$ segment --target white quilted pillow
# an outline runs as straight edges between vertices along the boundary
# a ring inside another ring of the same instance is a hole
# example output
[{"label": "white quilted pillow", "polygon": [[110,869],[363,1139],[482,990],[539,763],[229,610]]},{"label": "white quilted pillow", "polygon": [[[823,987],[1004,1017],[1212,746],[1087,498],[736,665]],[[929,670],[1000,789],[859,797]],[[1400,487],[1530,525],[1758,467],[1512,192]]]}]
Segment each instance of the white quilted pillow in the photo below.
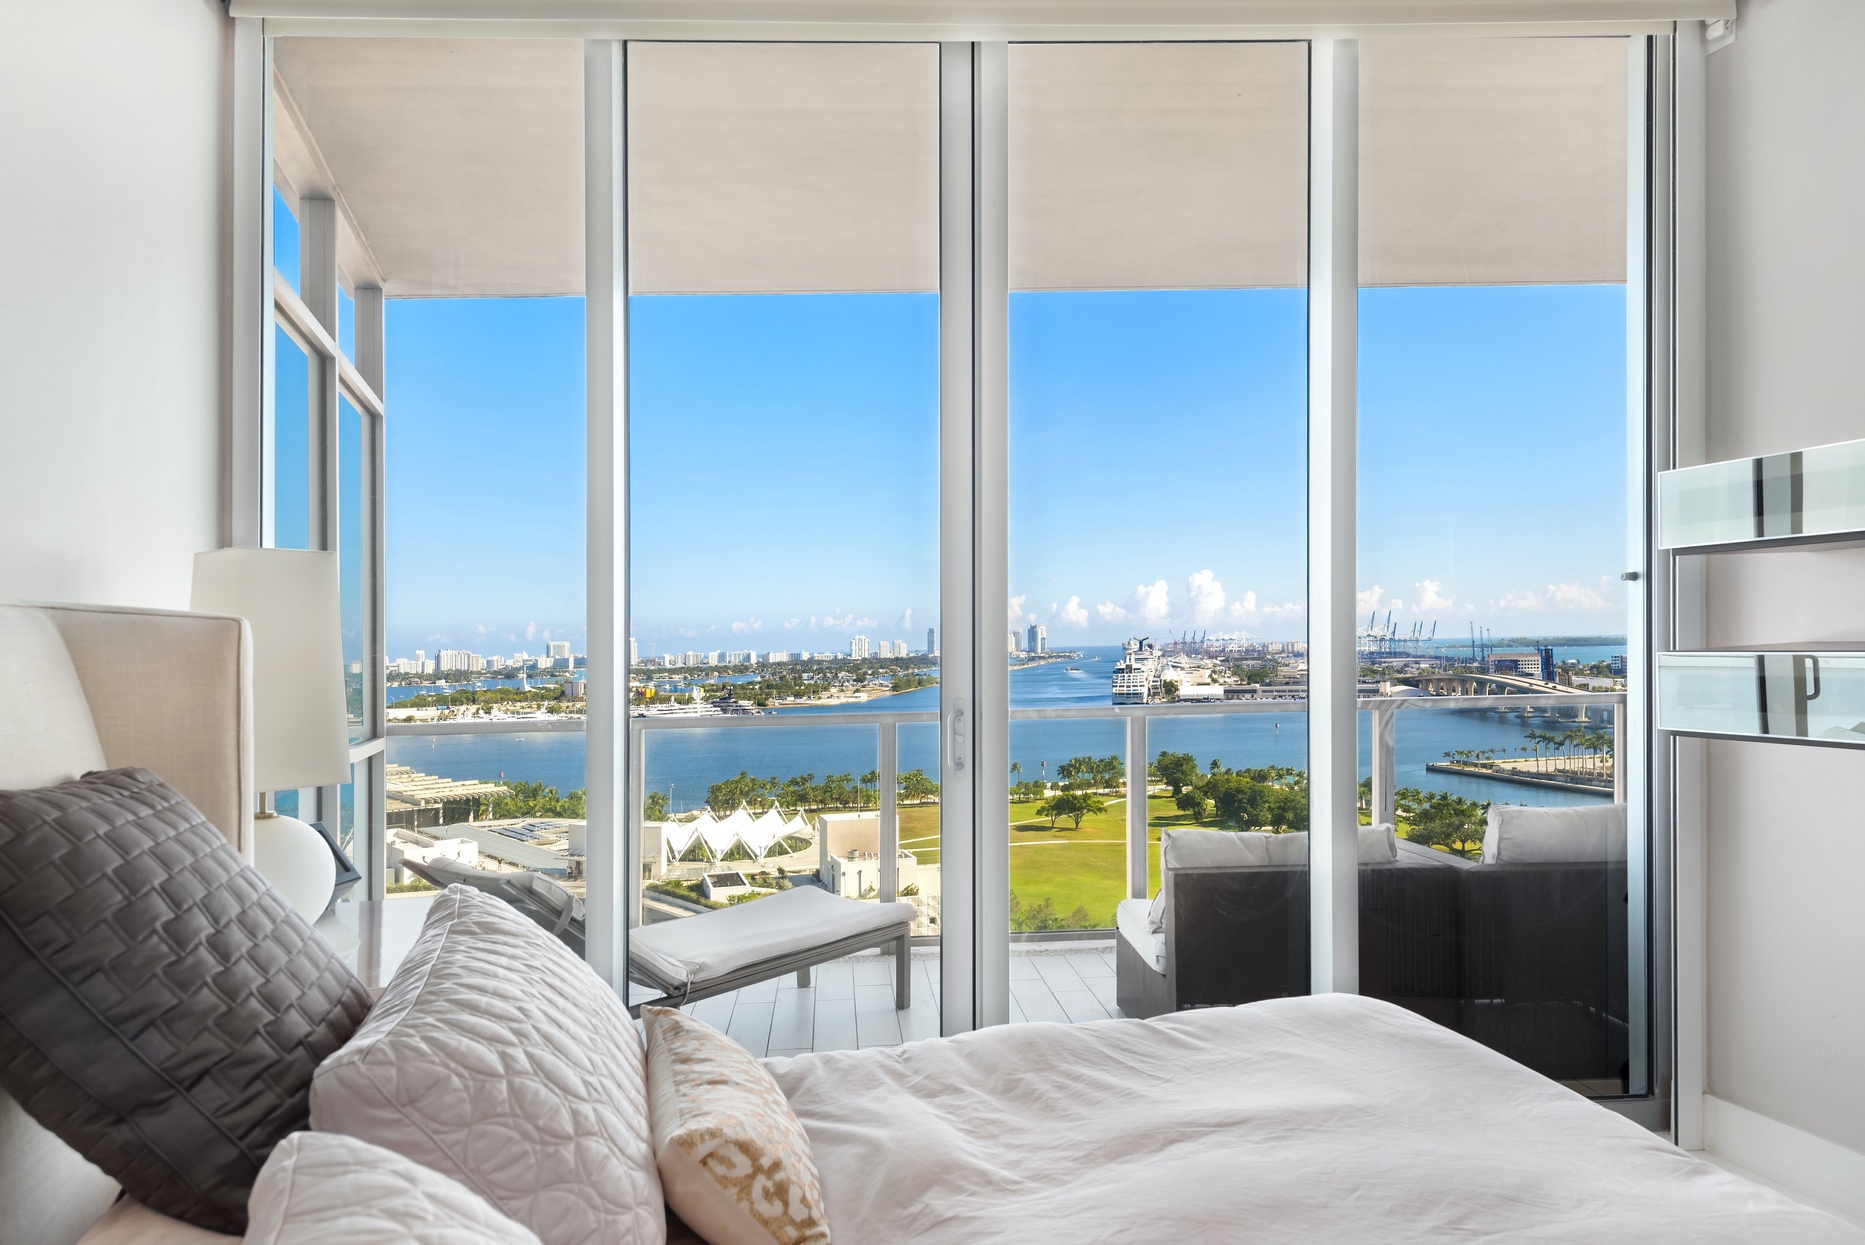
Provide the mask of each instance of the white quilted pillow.
[{"label": "white quilted pillow", "polygon": [[553,936],[497,898],[455,885],[436,898],[420,937],[358,1033],[318,1068],[311,1089],[311,1126],[372,1141],[457,1180],[536,1234],[544,1245],[665,1245],[665,1213],[649,1127],[643,1050],[639,1032],[615,993]]},{"label": "white quilted pillow", "polygon": [[497,1245],[540,1245],[535,1234],[506,1217],[454,1180],[362,1140],[331,1133],[301,1132],[291,1134],[271,1152],[249,1196],[249,1228],[244,1245]]}]

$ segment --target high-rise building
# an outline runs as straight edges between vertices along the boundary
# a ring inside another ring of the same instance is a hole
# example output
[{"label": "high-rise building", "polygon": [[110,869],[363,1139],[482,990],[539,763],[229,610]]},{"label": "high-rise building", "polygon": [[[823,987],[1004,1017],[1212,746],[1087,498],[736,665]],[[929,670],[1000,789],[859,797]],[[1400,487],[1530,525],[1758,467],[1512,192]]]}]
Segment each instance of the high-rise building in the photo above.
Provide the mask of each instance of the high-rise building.
[{"label": "high-rise building", "polygon": [[1026,636],[1026,650],[1033,654],[1046,653],[1046,627],[1040,624],[1030,624],[1027,629]]},{"label": "high-rise building", "polygon": [[1013,654],[1021,651],[1019,632],[1013,629],[1008,632],[1007,651]]},{"label": "high-rise building", "polygon": [[926,642],[926,655],[931,656],[936,652],[935,633],[935,628],[930,627],[927,629]]},{"label": "high-rise building", "polygon": [[553,658],[570,658],[572,654],[570,643],[566,641],[548,641],[547,655]]},{"label": "high-rise building", "polygon": [[639,659],[638,646],[635,638],[630,637],[628,641],[628,661],[630,665],[639,664]]},{"label": "high-rise building", "polygon": [[858,635],[852,638],[850,645],[850,657],[856,659],[863,659],[870,656],[870,641],[868,637]]}]

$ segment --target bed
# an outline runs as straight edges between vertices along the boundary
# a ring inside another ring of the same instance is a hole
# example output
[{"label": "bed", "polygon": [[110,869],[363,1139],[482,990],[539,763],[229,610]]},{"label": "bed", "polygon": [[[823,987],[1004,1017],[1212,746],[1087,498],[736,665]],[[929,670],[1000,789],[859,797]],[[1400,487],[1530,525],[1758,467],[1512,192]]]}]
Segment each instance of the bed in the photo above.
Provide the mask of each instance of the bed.
[{"label": "bed", "polygon": [[[1865,1232],[1703,1163],[1509,1059],[1391,1004],[1333,994],[1080,1025],[1025,1024],[906,1045],[765,1061],[810,1137],[836,1245],[987,1245],[992,1242],[1199,1241],[1397,1242],[1451,1240],[1865,1243]],[[57,743],[46,712],[58,704],[96,716],[106,762],[165,767],[199,808],[216,810],[241,846],[250,834],[251,768],[245,638],[238,620],[134,611],[0,609],[0,634],[17,655],[39,648],[76,666],[71,686],[24,697],[35,713],[0,715],[0,785],[35,786],[21,759]],[[235,1241],[111,1207],[116,1185],[0,1095],[0,1241],[8,1245],[71,1245],[102,1215],[92,1243]],[[176,669],[196,671],[193,681],[163,680]]]},{"label": "bed", "polygon": [[897,1047],[766,1060],[808,1133],[820,1172],[835,1245],[984,1245],[989,1242],[1201,1241],[1343,1243],[1482,1240],[1662,1243],[1865,1242],[1865,1232],[1685,1154],[1649,1132],[1502,1056],[1396,1006],[1357,996],[1330,995],[1186,1012],[1144,1021],[1017,1025]]}]

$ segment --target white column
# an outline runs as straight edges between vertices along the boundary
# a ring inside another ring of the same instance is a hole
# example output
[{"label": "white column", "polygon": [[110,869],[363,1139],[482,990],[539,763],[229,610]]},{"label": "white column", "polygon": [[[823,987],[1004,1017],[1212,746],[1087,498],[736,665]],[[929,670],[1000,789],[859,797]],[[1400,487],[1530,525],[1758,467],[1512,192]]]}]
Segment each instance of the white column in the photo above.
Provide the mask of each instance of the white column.
[{"label": "white column", "polygon": [[273,314],[271,290],[272,201],[271,112],[271,44],[263,35],[262,18],[238,18],[233,21],[232,78],[230,314],[231,322],[229,394],[229,508],[223,536],[230,546],[257,546],[268,543],[269,482],[265,435],[273,386]]},{"label": "white column", "polygon": [[[366,560],[364,580],[365,640],[363,647],[364,692],[368,708],[366,719],[369,735],[385,735],[386,584],[385,520],[386,404],[383,418],[363,417],[364,529],[361,546]],[[386,851],[386,751],[375,753],[355,776],[359,787],[357,808],[361,810],[360,787],[368,786],[370,817],[366,837],[360,813],[358,819],[358,868],[364,873],[363,889],[366,898],[383,899],[387,880]],[[356,369],[380,401],[385,391],[386,340],[384,291],[378,286],[358,286],[354,295]]]},{"label": "white column", "polygon": [[587,958],[594,970],[627,997],[627,917],[638,878],[626,815],[628,524],[625,43],[592,39],[585,44],[585,144],[587,488]]},{"label": "white column", "polygon": [[1358,989],[1356,648],[1355,644],[1358,165],[1358,48],[1356,40],[1320,39],[1311,44],[1310,105],[1309,342],[1309,663],[1311,991],[1352,993]]}]

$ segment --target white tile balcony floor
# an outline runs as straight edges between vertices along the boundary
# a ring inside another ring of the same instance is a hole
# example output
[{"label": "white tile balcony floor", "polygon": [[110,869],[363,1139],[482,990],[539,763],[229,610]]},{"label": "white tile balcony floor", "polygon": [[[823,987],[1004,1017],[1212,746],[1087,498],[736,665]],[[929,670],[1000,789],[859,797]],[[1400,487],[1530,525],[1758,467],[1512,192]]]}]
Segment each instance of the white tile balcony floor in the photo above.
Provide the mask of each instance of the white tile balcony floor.
[{"label": "white tile balcony floor", "polygon": [[[914,952],[911,1007],[895,1009],[893,986],[894,962],[891,954],[863,953],[814,968],[810,987],[798,987],[794,973],[688,1005],[685,1010],[721,1030],[759,1057],[896,1045],[939,1035],[938,950],[925,947]],[[1107,940],[1012,944],[1010,962],[1010,1021],[1085,1021],[1121,1016],[1115,1002],[1114,942]]]}]

